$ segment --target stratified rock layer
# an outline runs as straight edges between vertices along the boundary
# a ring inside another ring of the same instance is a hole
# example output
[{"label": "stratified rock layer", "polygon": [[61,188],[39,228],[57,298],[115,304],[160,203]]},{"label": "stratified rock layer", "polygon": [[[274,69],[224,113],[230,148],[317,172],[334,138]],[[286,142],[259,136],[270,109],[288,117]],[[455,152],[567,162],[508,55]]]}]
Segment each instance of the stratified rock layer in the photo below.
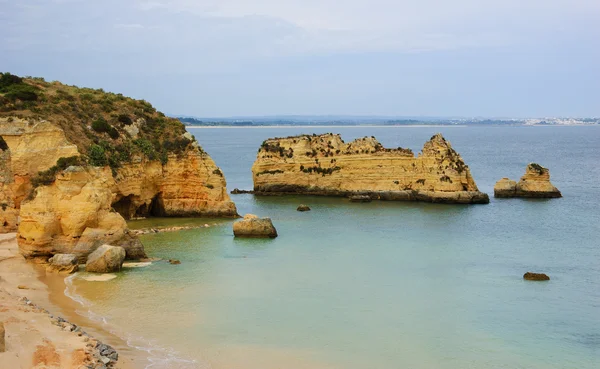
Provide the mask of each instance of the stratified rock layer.
[{"label": "stratified rock layer", "polygon": [[416,158],[411,150],[399,148],[395,149],[386,149],[373,137],[365,137],[346,144],[337,133],[320,135],[267,139],[262,145],[252,168],[255,194],[302,194],[336,196],[346,196],[361,195],[375,199],[401,201],[421,201],[445,203],[489,203],[488,195],[479,191],[472,177],[469,169],[460,156],[440,134],[435,135],[425,144],[421,153]]},{"label": "stratified rock layer", "polygon": [[15,118],[0,118],[0,135],[6,147],[0,149],[0,232],[18,231],[19,248],[26,257],[49,257],[57,253],[74,253],[83,263],[89,254],[102,244],[107,243],[123,247],[129,259],[146,257],[141,242],[128,230],[125,220],[135,216],[237,216],[237,211],[226,190],[226,182],[221,172],[209,155],[197,148],[189,149],[180,155],[170,154],[166,163],[138,156],[114,170],[108,167],[72,166],[57,173],[54,181],[48,184],[43,183],[34,188],[31,180],[40,172],[46,171],[55,165],[59,158],[79,156],[78,148],[69,142],[62,129],[46,121],[30,121]]},{"label": "stratified rock layer", "polygon": [[507,178],[503,178],[497,182],[494,188],[494,196],[498,198],[509,198],[513,197],[534,198],[557,198],[562,197],[561,193],[550,181],[550,175],[548,169],[534,163],[530,163],[526,168],[526,171],[518,183]]}]

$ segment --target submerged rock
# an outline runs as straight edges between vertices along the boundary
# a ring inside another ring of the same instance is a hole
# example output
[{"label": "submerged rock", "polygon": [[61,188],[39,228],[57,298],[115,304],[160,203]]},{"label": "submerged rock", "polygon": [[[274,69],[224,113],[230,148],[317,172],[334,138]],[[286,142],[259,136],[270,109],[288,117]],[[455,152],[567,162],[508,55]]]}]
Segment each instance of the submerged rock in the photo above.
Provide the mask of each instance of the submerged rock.
[{"label": "submerged rock", "polygon": [[372,200],[370,196],[366,195],[353,195],[355,196],[350,196],[349,198],[351,202],[371,202]]},{"label": "submerged rock", "polygon": [[550,280],[549,276],[543,273],[538,273],[526,272],[523,277],[525,280],[536,281],[545,281]]},{"label": "submerged rock", "polygon": [[312,209],[307,205],[302,204],[298,206],[297,211],[303,212],[308,211],[309,211]]},{"label": "submerged rock", "polygon": [[241,237],[274,238],[278,236],[277,232],[270,218],[259,218],[255,215],[251,214],[246,214],[243,219],[238,221],[233,224],[234,237]]},{"label": "submerged rock", "polygon": [[53,272],[64,273],[68,274],[76,272],[78,269],[78,256],[75,254],[56,254],[48,260],[49,263],[46,268],[46,272]]},{"label": "submerged rock", "polygon": [[557,198],[562,197],[561,193],[550,181],[550,177],[549,170],[536,163],[531,163],[526,167],[526,171],[518,183],[507,178],[503,178],[497,182],[494,188],[494,196],[498,198],[516,197],[531,198]]},{"label": "submerged rock", "polygon": [[106,245],[102,245],[95,251],[88,256],[88,260],[86,264],[86,271],[100,273],[109,273],[121,270],[126,254],[124,249],[122,247]]},{"label": "submerged rock", "polygon": [[177,259],[169,259],[168,262],[173,265],[177,265],[181,264],[181,261]]}]

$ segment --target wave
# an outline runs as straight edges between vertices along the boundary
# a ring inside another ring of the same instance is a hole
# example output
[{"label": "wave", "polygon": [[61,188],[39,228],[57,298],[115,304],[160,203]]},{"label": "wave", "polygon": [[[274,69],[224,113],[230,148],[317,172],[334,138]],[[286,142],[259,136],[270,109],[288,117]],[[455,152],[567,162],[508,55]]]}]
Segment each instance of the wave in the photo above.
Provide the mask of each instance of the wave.
[{"label": "wave", "polygon": [[193,359],[182,358],[178,352],[170,348],[162,347],[141,336],[137,336],[121,331],[114,325],[110,323],[106,317],[96,313],[92,309],[93,303],[76,293],[76,287],[73,282],[75,278],[82,278],[79,273],[74,273],[65,279],[65,286],[64,295],[80,305],[83,309],[75,309],[77,314],[95,322],[101,323],[104,329],[108,332],[120,338],[130,347],[148,354],[146,369],[159,369],[163,368],[174,369],[211,369],[210,364],[200,363]]}]

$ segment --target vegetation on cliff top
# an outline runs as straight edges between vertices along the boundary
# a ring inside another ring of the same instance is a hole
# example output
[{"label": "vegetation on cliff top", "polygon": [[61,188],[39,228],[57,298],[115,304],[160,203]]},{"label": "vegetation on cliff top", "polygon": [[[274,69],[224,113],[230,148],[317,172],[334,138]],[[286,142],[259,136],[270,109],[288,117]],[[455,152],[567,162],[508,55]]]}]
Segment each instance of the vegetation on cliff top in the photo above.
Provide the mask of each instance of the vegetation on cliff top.
[{"label": "vegetation on cliff top", "polygon": [[185,127],[179,120],[167,117],[144,100],[137,100],[99,89],[81,88],[56,82],[48,82],[41,78],[20,77],[7,73],[0,73],[0,117],[16,117],[33,121],[46,120],[62,128],[68,140],[76,145],[90,165],[99,166],[109,165],[114,171],[123,164],[129,162],[136,156],[166,163],[170,154],[180,155],[191,149],[202,150],[191,144],[196,140],[185,137]]}]

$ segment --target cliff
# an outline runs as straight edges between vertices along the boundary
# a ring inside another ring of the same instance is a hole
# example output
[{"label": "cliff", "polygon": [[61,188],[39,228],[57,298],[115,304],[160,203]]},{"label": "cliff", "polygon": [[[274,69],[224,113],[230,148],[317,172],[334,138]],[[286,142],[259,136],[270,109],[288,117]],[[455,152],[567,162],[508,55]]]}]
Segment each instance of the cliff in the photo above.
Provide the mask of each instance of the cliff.
[{"label": "cliff", "polygon": [[550,177],[549,170],[546,168],[534,163],[530,163],[526,168],[526,171],[518,183],[507,178],[503,178],[497,182],[494,188],[494,196],[498,198],[524,197],[525,198],[555,198],[562,197],[561,193],[550,181]]},{"label": "cliff", "polygon": [[48,256],[58,253],[77,253],[82,260],[99,245],[106,243],[125,247],[128,259],[145,256],[141,243],[128,230],[125,220],[136,216],[237,216],[236,207],[227,194],[225,179],[220,169],[178,120],[166,117],[146,102],[98,90],[82,89],[40,79],[27,79],[0,73],[0,184],[2,191],[0,198],[0,231],[7,232],[18,229],[18,242],[22,253],[27,257]]},{"label": "cliff", "polygon": [[391,149],[385,148],[373,137],[365,137],[346,144],[338,134],[323,134],[267,139],[259,149],[257,158],[252,168],[254,184],[254,193],[259,194],[283,194],[287,193],[338,196],[349,196],[355,194],[365,194],[375,199],[389,200],[439,202],[448,203],[489,203],[487,194],[479,192],[468,167],[451,145],[441,134],[434,135],[424,146],[421,152],[416,158],[411,150],[401,148]]}]

